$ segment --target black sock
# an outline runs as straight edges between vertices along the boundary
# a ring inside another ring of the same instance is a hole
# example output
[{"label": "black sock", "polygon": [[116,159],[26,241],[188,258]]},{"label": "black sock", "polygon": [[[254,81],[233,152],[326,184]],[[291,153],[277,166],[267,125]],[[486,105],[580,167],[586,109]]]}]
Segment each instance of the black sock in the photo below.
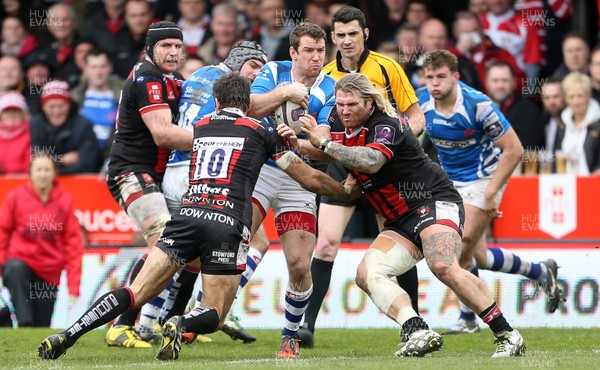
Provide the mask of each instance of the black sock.
[{"label": "black sock", "polygon": [[409,336],[413,333],[419,330],[429,330],[429,326],[427,324],[420,316],[416,316],[409,319],[404,323],[402,324],[402,328],[404,332],[404,334]]},{"label": "black sock", "polygon": [[400,287],[407,292],[410,298],[412,307],[418,315],[419,314],[418,301],[418,280],[417,269],[415,265],[414,267],[409,270],[400,276],[396,276],[396,279]]},{"label": "black sock", "polygon": [[501,311],[495,301],[492,305],[479,314],[479,316],[483,321],[484,323],[488,324],[490,328],[495,334],[499,334],[506,331],[512,331],[513,329],[508,323],[504,317]]},{"label": "black sock", "polygon": [[308,306],[305,312],[304,318],[304,322],[310,331],[314,333],[315,323],[325,297],[329,288],[332,272],[333,262],[326,261],[313,257],[311,265],[311,271],[313,286],[313,292]]},{"label": "black sock", "polygon": [[192,295],[195,283],[197,279],[199,271],[198,267],[192,268],[187,267],[182,270],[173,286],[174,287],[178,284],[178,290],[173,292],[175,298],[172,306],[164,319],[167,320],[173,316],[183,314]]},{"label": "black sock", "polygon": [[[119,325],[134,326],[138,316],[141,310],[141,306],[140,308],[136,308],[126,312],[120,316],[114,324],[115,325]],[[147,255],[146,254],[140,258],[132,268],[130,276],[128,285],[131,285],[144,265],[145,261]]]},{"label": "black sock", "polygon": [[67,336],[67,340],[66,344],[67,348],[71,347],[82,335],[109,322],[133,306],[133,297],[129,288],[121,288],[107,293],[102,296],[96,301],[92,305],[73,325],[63,332]]},{"label": "black sock", "polygon": [[181,328],[183,332],[193,332],[199,334],[209,334],[214,332],[217,330],[220,320],[218,313],[213,307],[207,307],[201,306],[195,308],[181,318]]},{"label": "black sock", "polygon": [[0,309],[0,327],[11,327],[12,325],[12,321],[10,315],[10,311],[8,307],[3,307],[1,308]]}]

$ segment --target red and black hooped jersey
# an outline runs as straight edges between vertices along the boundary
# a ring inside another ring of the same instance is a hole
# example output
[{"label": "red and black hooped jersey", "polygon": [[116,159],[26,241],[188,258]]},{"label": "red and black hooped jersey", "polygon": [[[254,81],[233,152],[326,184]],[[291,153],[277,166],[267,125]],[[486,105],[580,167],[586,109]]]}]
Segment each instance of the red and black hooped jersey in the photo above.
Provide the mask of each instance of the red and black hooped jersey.
[{"label": "red and black hooped jersey", "polygon": [[[194,126],[194,136],[189,175],[189,186],[182,205],[205,208],[235,217],[250,228],[252,220],[252,194],[263,164],[269,158],[276,160],[290,150],[288,146],[273,127],[252,118],[242,116],[241,111],[234,109],[224,109],[196,122]],[[207,217],[205,213],[200,212],[198,217]]]},{"label": "red and black hooped jersey", "polygon": [[349,169],[362,185],[366,196],[377,212],[384,216],[386,223],[391,221],[423,204],[438,200],[460,203],[462,199],[445,172],[440,166],[430,160],[423,150],[418,140],[407,125],[400,122],[398,118],[391,117],[376,109],[366,123],[360,130],[348,133],[338,118],[332,126],[331,133],[333,141],[350,147],[363,146],[375,149],[383,153],[387,158],[387,162],[376,174],[367,174]]},{"label": "red and black hooped jersey", "polygon": [[142,119],[144,113],[160,109],[170,109],[172,122],[176,126],[179,102],[183,77],[177,72],[170,75],[165,75],[155,65],[144,59],[136,64],[125,83],[120,97],[114,141],[111,149],[109,167],[109,175],[114,176],[130,172],[142,172],[150,174],[161,182],[170,151],[168,148],[158,148],[154,141],[150,131]]}]

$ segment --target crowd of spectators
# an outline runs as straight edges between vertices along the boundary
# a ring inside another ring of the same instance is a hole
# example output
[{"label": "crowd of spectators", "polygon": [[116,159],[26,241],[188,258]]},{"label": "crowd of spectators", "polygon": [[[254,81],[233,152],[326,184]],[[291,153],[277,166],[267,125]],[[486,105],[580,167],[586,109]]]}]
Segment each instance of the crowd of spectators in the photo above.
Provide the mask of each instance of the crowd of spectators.
[{"label": "crowd of spectators", "polygon": [[[446,48],[458,56],[461,81],[488,94],[501,108],[515,128],[525,148],[532,150],[567,151],[559,129],[565,126],[564,112],[546,103],[565,93],[562,80],[575,73],[586,75],[589,83],[580,77],[571,79],[590,88],[590,99],[600,99],[600,54],[587,35],[573,31],[573,5],[586,6],[571,0],[549,0],[544,2],[528,0],[466,0],[455,2],[438,2],[427,0],[324,1],[272,0],[153,0],[90,0],[77,2],[23,1],[5,0],[0,11],[2,42],[0,46],[0,95],[9,94],[11,105],[2,109],[21,111],[20,124],[8,124],[7,113],[0,117],[0,141],[25,140],[11,128],[29,125],[32,150],[60,153],[64,161],[60,173],[98,172],[108,156],[115,124],[120,88],[134,65],[143,55],[146,31],[154,21],[172,20],[182,28],[187,56],[180,69],[185,78],[201,67],[223,61],[235,43],[244,39],[258,41],[271,60],[289,60],[289,34],[293,26],[303,21],[315,22],[330,34],[330,15],[344,5],[358,6],[366,13],[371,33],[366,41],[369,48],[388,55],[402,65],[415,89],[424,85],[421,66],[425,52]],[[67,84],[60,94],[69,106],[62,124],[52,123],[50,105],[42,103],[45,86],[57,79]],[[0,155],[0,173],[26,172],[20,165],[9,165],[11,152]],[[600,146],[582,138],[577,143],[589,155],[599,157]],[[64,147],[74,132],[94,132],[76,147]],[[335,57],[335,46],[328,39],[326,63]],[[597,122],[588,122],[586,117],[587,135],[593,135]],[[588,163],[588,173],[594,173],[600,164],[595,161]],[[586,107],[596,107],[589,101]],[[578,120],[572,116],[565,121]]]}]

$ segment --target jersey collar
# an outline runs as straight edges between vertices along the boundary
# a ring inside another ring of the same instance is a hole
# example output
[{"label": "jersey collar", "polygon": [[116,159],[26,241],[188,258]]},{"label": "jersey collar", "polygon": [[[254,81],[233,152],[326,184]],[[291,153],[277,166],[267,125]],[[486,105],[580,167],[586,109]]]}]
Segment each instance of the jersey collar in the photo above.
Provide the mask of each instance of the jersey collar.
[{"label": "jersey collar", "polygon": [[[366,46],[365,48],[359,59],[358,64],[357,72],[360,72],[361,67],[368,57],[370,52],[368,48]],[[343,66],[341,53],[339,50],[336,55],[336,62],[338,71],[343,72],[350,73],[350,71],[345,69]]]},{"label": "jersey collar", "polygon": [[226,107],[228,108],[222,108],[221,111],[241,116],[242,118],[244,115],[245,117],[244,112],[243,113],[240,109],[231,107]]}]

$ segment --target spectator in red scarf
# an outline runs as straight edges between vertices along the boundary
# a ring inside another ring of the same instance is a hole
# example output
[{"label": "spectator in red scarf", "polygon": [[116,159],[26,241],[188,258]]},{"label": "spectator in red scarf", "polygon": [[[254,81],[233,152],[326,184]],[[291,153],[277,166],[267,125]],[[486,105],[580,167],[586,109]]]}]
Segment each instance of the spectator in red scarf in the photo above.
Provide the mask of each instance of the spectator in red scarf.
[{"label": "spectator in red scarf", "polygon": [[50,62],[53,68],[55,78],[68,82],[70,86],[75,86],[78,82],[80,73],[74,61],[74,49],[79,41],[79,36],[75,29],[75,24],[76,12],[72,5],[65,3],[57,3],[49,8],[47,19],[48,30],[52,37],[52,41],[40,49],[41,56]]}]

